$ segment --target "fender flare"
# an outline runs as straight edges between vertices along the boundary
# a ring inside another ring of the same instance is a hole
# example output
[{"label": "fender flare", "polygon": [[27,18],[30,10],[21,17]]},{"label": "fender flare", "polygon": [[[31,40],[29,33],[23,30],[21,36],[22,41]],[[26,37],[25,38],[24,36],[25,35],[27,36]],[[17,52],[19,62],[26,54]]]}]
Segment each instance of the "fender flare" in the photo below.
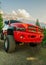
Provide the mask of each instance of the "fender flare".
[{"label": "fender flare", "polygon": [[13,35],[14,27],[8,27],[7,32],[8,35]]}]

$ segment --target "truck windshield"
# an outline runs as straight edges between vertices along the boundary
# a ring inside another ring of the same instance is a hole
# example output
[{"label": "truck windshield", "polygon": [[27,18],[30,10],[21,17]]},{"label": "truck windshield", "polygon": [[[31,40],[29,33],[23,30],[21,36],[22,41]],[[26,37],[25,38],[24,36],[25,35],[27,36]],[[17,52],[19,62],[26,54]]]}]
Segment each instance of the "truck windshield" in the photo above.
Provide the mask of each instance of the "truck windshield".
[{"label": "truck windshield", "polygon": [[10,23],[22,23],[20,21],[14,20],[10,20]]},{"label": "truck windshield", "polygon": [[4,24],[8,25],[10,23],[8,22],[13,23],[22,23],[20,21],[16,20],[7,20],[9,21],[5,21]]}]

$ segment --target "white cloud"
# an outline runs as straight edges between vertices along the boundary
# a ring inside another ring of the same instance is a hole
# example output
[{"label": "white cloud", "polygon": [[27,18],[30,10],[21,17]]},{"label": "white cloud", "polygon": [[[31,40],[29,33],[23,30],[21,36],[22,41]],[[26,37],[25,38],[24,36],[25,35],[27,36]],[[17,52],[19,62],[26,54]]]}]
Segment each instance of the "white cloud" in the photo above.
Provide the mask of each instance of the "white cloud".
[{"label": "white cloud", "polygon": [[19,17],[30,20],[34,20],[34,18],[24,9],[18,9],[17,13]]},{"label": "white cloud", "polygon": [[17,15],[16,11],[13,10],[12,13],[13,15]]},{"label": "white cloud", "polygon": [[1,14],[5,14],[4,13],[1,9],[0,12]]},{"label": "white cloud", "polygon": [[5,14],[5,18],[15,18],[13,19],[18,18],[29,20],[36,20],[24,9],[18,9],[17,11],[13,10],[10,14],[8,13],[9,14]]},{"label": "white cloud", "polygon": [[24,9],[20,10],[22,9],[18,9],[18,13],[24,17],[30,17],[29,13],[25,10]]}]

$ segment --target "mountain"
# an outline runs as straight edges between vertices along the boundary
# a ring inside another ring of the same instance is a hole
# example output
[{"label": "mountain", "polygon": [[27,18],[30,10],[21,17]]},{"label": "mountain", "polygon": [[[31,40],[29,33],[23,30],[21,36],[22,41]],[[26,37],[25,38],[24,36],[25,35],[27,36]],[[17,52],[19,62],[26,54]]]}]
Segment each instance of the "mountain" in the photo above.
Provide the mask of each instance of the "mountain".
[{"label": "mountain", "polygon": [[46,28],[46,24],[41,22],[41,24],[40,22],[41,27],[45,28],[44,27]]}]

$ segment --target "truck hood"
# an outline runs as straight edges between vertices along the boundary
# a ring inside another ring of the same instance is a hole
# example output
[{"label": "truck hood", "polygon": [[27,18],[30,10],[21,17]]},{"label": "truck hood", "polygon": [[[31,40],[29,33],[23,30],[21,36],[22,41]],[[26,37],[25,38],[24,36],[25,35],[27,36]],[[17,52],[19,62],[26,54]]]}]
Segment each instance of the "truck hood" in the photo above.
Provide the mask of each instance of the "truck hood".
[{"label": "truck hood", "polygon": [[28,26],[28,24],[22,23],[12,23],[11,26],[16,27],[17,27],[24,28],[22,27],[27,28]]}]

